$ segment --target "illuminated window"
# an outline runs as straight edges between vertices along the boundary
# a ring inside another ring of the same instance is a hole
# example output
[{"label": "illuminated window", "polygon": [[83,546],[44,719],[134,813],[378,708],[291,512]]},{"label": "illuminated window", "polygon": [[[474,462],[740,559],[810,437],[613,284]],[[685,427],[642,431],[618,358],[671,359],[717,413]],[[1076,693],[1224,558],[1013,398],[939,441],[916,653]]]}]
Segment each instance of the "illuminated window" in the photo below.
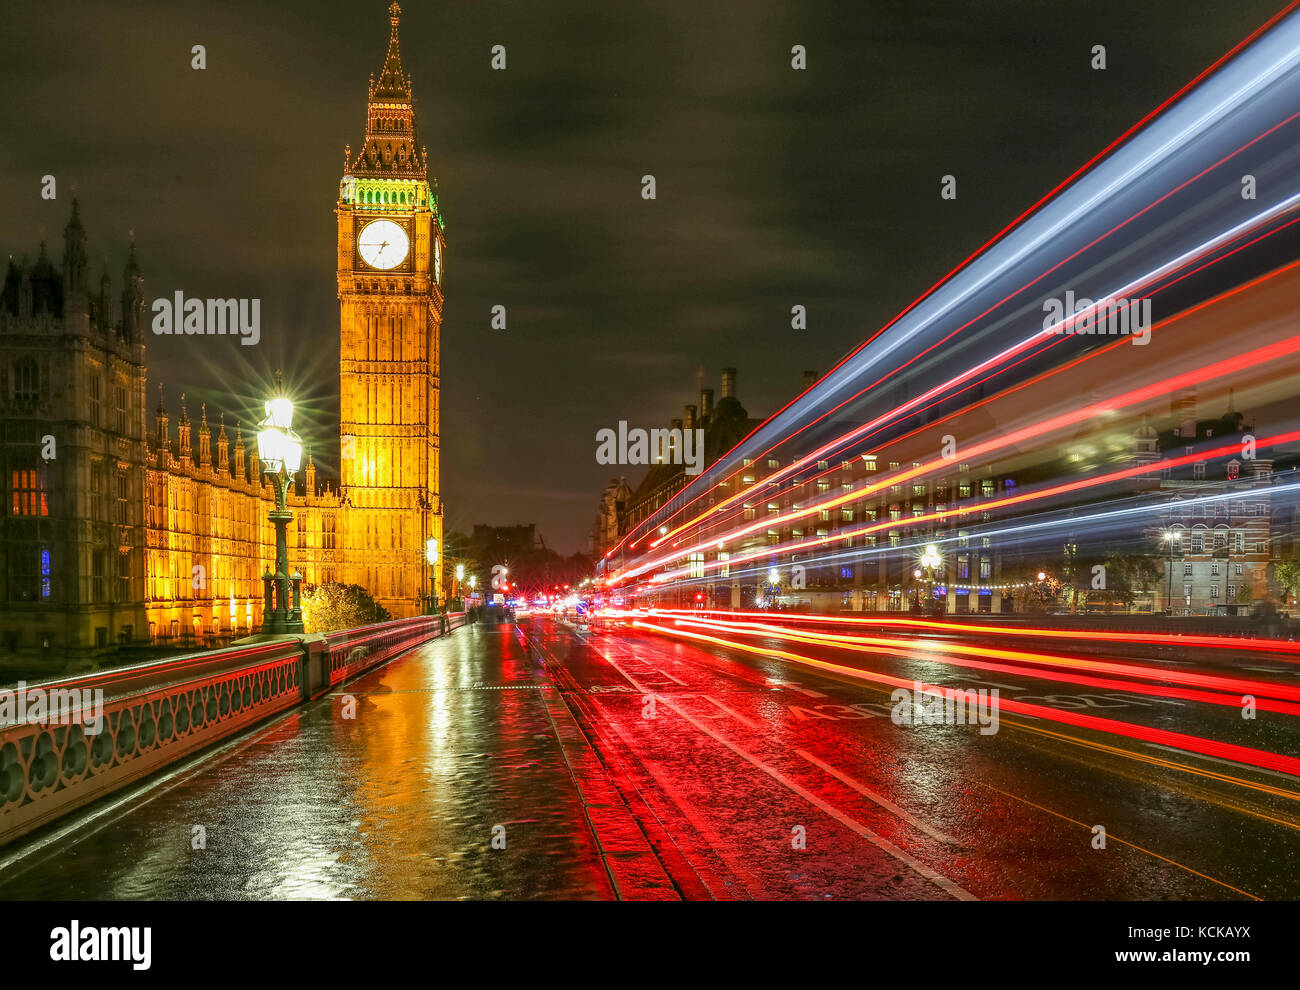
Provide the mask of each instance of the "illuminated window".
[{"label": "illuminated window", "polygon": [[729,553],[725,552],[719,552],[716,559],[720,562],[719,571],[719,577],[729,577]]},{"label": "illuminated window", "polygon": [[1219,596],[1219,586],[1216,582],[1210,585],[1210,599],[1217,599]]},{"label": "illuminated window", "polygon": [[45,487],[45,468],[15,470],[11,472],[11,498],[12,514],[16,516],[48,516],[48,494]]},{"label": "illuminated window", "polygon": [[704,575],[704,552],[692,552],[689,556],[689,573],[692,578],[702,578]]},{"label": "illuminated window", "polygon": [[863,457],[864,465],[864,471],[873,472],[877,470],[877,466],[876,457],[873,455],[868,455]]},{"label": "illuminated window", "polygon": [[40,586],[40,598],[45,599],[51,598],[52,582],[52,571],[51,552],[48,547],[43,547],[39,550]]}]

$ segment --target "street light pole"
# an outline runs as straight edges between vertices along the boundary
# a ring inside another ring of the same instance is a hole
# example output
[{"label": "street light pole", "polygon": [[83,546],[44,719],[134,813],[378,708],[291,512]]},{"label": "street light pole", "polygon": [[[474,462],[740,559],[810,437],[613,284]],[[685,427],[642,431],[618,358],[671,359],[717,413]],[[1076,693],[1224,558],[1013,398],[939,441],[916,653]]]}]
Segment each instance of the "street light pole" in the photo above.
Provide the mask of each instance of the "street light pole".
[{"label": "street light pole", "polygon": [[1166,609],[1167,612],[1171,617],[1173,613],[1172,604],[1172,598],[1173,554],[1174,546],[1173,533],[1170,529],[1163,532],[1163,537],[1168,546],[1169,555],[1168,560],[1167,588]]},{"label": "street light pole", "polygon": [[[304,632],[301,608],[301,574],[295,571],[291,575],[287,558],[287,525],[293,514],[287,508],[287,493],[295,472],[299,469],[302,451],[301,438],[292,430],[293,402],[284,394],[282,376],[277,371],[277,390],[275,395],[264,403],[266,416],[258,425],[257,442],[260,461],[265,473],[270,476],[275,498],[275,508],[268,514],[276,530],[276,550],[275,571],[264,573],[265,595],[263,634],[291,634]],[[290,583],[293,587],[293,599],[290,603]]]},{"label": "street light pole", "polygon": [[433,614],[438,611],[438,606],[436,584],[436,570],[439,553],[439,547],[437,538],[429,538],[426,543],[426,559],[430,566],[430,608],[429,613]]}]

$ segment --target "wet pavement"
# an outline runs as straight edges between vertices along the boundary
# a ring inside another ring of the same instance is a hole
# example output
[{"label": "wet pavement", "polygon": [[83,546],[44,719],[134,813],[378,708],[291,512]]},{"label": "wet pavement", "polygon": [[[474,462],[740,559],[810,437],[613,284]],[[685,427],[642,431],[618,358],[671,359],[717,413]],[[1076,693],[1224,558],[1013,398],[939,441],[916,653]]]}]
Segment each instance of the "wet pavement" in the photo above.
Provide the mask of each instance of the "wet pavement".
[{"label": "wet pavement", "polygon": [[[426,645],[148,785],[80,814],[0,855],[0,898],[278,899],[282,898],[735,899],[1268,899],[1300,897],[1300,778],[1049,720],[1005,714],[995,735],[971,725],[903,726],[891,721],[890,689],[773,656],[704,644],[631,629],[595,631],[540,617],[514,626],[476,626]],[[817,653],[839,664],[966,687],[1001,685],[1002,695],[1213,738],[1243,735],[1239,714],[1223,706],[1051,680],[1048,672],[958,670],[927,656],[850,654],[828,648]],[[1269,712],[1256,731],[1278,753],[1299,752],[1296,716]],[[1248,658],[1262,677],[1300,681],[1300,665]],[[206,849],[193,849],[194,826],[206,829]],[[1190,670],[1213,670],[1211,661],[1180,660]]]},{"label": "wet pavement", "polygon": [[[0,871],[0,898],[327,899],[612,898],[613,889],[546,701],[555,696],[542,669],[508,626],[473,626],[420,648],[249,734],[187,772],[175,772],[115,809],[91,808],[88,823]],[[205,829],[206,849],[193,849],[195,826]]]}]

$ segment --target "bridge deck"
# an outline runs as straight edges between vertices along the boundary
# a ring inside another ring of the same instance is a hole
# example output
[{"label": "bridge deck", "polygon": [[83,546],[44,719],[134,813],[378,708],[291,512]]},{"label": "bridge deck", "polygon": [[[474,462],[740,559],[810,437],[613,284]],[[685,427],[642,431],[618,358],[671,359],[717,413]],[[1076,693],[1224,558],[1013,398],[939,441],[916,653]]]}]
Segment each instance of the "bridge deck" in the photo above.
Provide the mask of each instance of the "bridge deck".
[{"label": "bridge deck", "polygon": [[[379,898],[535,898],[604,899],[619,896],[676,896],[644,840],[603,780],[599,766],[539,663],[510,626],[472,626],[412,651],[199,757],[65,819],[0,853],[0,898],[173,899]],[[206,848],[193,849],[196,826],[205,829]],[[494,826],[504,826],[504,848],[494,848]]]}]

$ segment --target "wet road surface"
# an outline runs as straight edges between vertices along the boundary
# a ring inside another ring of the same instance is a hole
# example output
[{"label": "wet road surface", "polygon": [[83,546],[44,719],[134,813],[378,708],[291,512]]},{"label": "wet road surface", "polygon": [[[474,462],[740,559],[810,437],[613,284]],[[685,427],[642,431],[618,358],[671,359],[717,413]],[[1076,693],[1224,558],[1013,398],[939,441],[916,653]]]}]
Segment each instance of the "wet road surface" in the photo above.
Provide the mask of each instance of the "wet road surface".
[{"label": "wet road surface", "polygon": [[[410,652],[222,748],[189,771],[174,772],[107,811],[101,805],[61,823],[70,833],[0,871],[0,897],[221,899],[348,898],[416,899],[499,898],[607,899],[615,896],[546,700],[557,701],[540,666],[508,626],[473,626]],[[206,849],[193,849],[195,826],[205,829]]]},{"label": "wet road surface", "polygon": [[[330,898],[695,899],[1267,899],[1300,897],[1300,779],[1284,773],[1046,720],[1004,713],[994,735],[975,725],[900,726],[891,721],[890,689],[772,656],[791,644],[758,640],[752,653],[628,628],[599,631],[541,617],[513,626],[476,626],[424,646],[197,760],[0,853],[0,897],[235,899]],[[904,653],[868,655],[818,648],[815,655],[867,670],[968,688],[999,685],[1004,698],[1038,698],[1045,704],[1217,739],[1233,736],[1279,753],[1299,753],[1295,716],[1266,712],[1259,726],[1242,729],[1238,712],[1220,705],[1052,680],[1049,673],[961,668]],[[1247,658],[1268,679],[1294,678],[1300,667],[1275,659]],[[1169,660],[1190,670],[1215,670],[1214,661]],[[206,848],[193,849],[195,826],[206,829]]]}]

